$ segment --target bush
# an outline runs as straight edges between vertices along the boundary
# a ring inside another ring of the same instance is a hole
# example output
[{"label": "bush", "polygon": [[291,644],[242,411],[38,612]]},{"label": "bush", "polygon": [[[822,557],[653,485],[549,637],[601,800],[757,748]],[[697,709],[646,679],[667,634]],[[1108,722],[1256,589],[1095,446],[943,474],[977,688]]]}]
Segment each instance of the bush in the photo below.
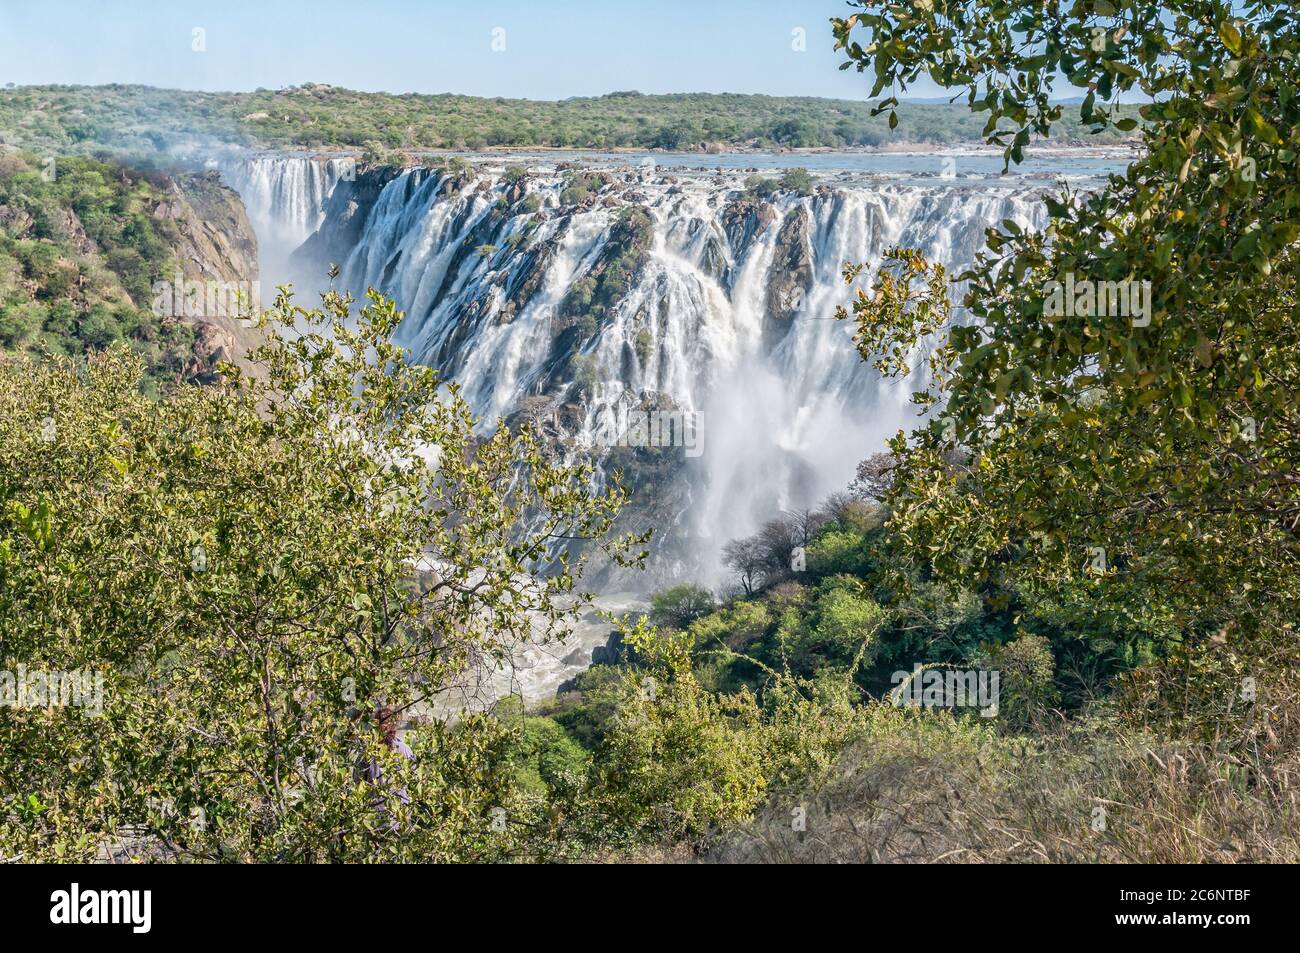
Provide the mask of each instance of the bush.
[{"label": "bush", "polygon": [[[444,690],[477,660],[499,657],[534,638],[537,616],[568,625],[591,600],[575,590],[582,569],[572,561],[564,579],[536,575],[556,524],[596,540],[607,536],[619,494],[590,496],[591,466],[558,467],[532,433],[501,430],[482,440],[468,407],[390,342],[401,317],[394,304],[373,291],[362,309],[336,293],[322,295],[322,310],[305,311],[283,295],[263,330],[267,343],[251,356],[261,371],[229,387],[179,385],[152,399],[144,394],[143,362],[120,346],[88,357],[82,373],[71,363],[0,357],[0,483],[10,492],[0,512],[0,609],[7,657],[35,667],[98,673],[104,681],[97,704],[8,711],[0,721],[0,777],[21,779],[22,794],[52,808],[37,826],[0,804],[0,855],[65,860],[165,848],[170,860],[493,860],[509,856],[527,825],[490,829],[490,809],[529,803],[511,782],[508,735],[497,720],[471,715],[410,726],[406,738],[416,757],[404,760],[383,741],[383,707],[407,712]],[[550,786],[566,775],[579,756],[551,726],[531,725],[537,775]],[[445,553],[436,577],[465,590],[453,599],[419,567],[427,545]],[[420,451],[432,441],[446,451],[434,467]],[[358,761],[382,771],[382,782],[358,777]],[[175,813],[157,810],[159,797],[175,801]],[[122,846],[123,825],[143,833]],[[353,438],[337,441],[322,420]],[[601,544],[613,559],[626,549]],[[196,810],[211,823],[190,825]],[[259,784],[279,771],[280,785]]]},{"label": "bush", "polygon": [[649,330],[643,327],[638,329],[634,338],[634,352],[636,353],[639,363],[644,366],[649,360],[653,346],[653,337]]},{"label": "bush", "polygon": [[1041,723],[1046,713],[1060,699],[1055,684],[1055,662],[1048,639],[1037,635],[1023,634],[1008,643],[988,646],[976,659],[977,667],[999,672],[999,724],[1010,730],[1024,730]]},{"label": "bush", "polygon": [[0,343],[7,347],[17,347],[41,329],[47,314],[46,306],[38,302],[29,302],[22,304],[12,304],[0,308]]},{"label": "bush", "polygon": [[772,623],[771,613],[764,602],[753,600],[740,600],[709,614],[698,618],[689,625],[689,632],[696,648],[717,648],[720,643],[737,650],[742,649],[748,642],[764,633]]},{"label": "bush", "polygon": [[98,350],[105,348],[122,338],[122,329],[114,313],[106,305],[97,305],[82,317],[78,329],[78,336],[87,349]]},{"label": "bush", "polygon": [[43,323],[43,328],[46,332],[61,337],[71,336],[75,333],[76,321],[76,312],[72,302],[65,300],[52,302]]},{"label": "bush", "polygon": [[[592,805],[604,826],[619,827],[642,842],[683,839],[699,842],[710,832],[735,826],[748,818],[761,799],[767,780],[763,765],[763,740],[759,731],[760,713],[752,695],[717,696],[701,688],[679,643],[667,658],[660,657],[645,677],[629,676],[624,683],[624,700],[609,733],[597,753],[592,774]],[[650,654],[651,648],[643,642],[637,648]]]},{"label": "bush", "polygon": [[567,206],[578,205],[586,201],[591,192],[584,186],[580,185],[574,185],[564,188],[560,195],[560,204]]},{"label": "bush", "polygon": [[856,580],[850,579],[824,588],[816,603],[809,632],[810,641],[801,647],[811,654],[815,652],[830,660],[849,661],[861,652],[868,665],[879,648],[876,636],[886,621],[886,614],[878,604],[862,593],[862,584]]},{"label": "bush", "polygon": [[814,189],[814,181],[810,173],[805,168],[792,168],[784,172],[779,179],[779,189],[793,191],[802,196],[811,195]]},{"label": "bush", "polygon": [[712,593],[701,586],[690,584],[682,584],[659,591],[652,596],[650,618],[653,624],[678,629],[685,629],[696,619],[712,611],[715,603]]},{"label": "bush", "polygon": [[868,568],[868,556],[865,546],[865,535],[847,529],[827,529],[811,542],[806,549],[806,560],[809,571],[819,575],[840,573],[861,574]]},{"label": "bush", "polygon": [[569,363],[570,378],[580,394],[589,394],[593,392],[596,384],[600,380],[597,360],[593,355],[574,354]]},{"label": "bush", "polygon": [[538,796],[563,795],[578,786],[586,775],[591,757],[566,731],[555,719],[544,716],[523,716],[521,706],[498,706],[497,715],[512,727],[513,735],[505,756],[514,768],[516,783],[521,791]]}]

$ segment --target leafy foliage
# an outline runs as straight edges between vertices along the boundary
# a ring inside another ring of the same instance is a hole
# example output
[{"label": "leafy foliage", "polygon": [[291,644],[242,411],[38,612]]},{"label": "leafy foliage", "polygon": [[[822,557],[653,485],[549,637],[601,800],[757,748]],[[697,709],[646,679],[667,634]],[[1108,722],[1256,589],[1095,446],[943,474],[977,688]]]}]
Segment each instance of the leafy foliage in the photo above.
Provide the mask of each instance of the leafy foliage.
[{"label": "leafy foliage", "polygon": [[[437,704],[475,660],[504,658],[517,643],[550,639],[590,598],[574,591],[581,565],[556,540],[603,536],[622,499],[618,487],[590,496],[588,470],[550,465],[532,434],[499,428],[481,435],[455,387],[415,364],[389,340],[402,315],[377,292],[362,309],[331,291],[317,310],[303,310],[283,293],[263,324],[268,343],[252,356],[265,373],[249,378],[227,365],[222,385],[180,387],[155,403],[140,394],[142,362],[118,349],[93,357],[83,376],[68,362],[6,359],[0,369],[0,630],[3,667],[100,673],[104,682],[101,713],[85,707],[15,708],[0,723],[0,840],[29,859],[160,850],[167,856],[225,860],[490,859],[512,851],[517,830],[493,827],[491,810],[527,797],[510,770],[508,726],[488,716],[443,721]],[[422,722],[408,732],[409,760],[384,743],[382,709]],[[558,777],[567,753],[549,745],[537,770]],[[17,809],[32,798],[49,808],[35,815]],[[617,541],[604,545],[616,559],[626,547]]]},{"label": "leafy foliage", "polygon": [[[1047,97],[1061,79],[1088,91],[1078,117],[1091,127],[1125,129],[1131,124],[1106,107],[1121,93],[1137,89],[1154,100],[1140,108],[1145,153],[1093,195],[1064,194],[1048,201],[1050,223],[1043,233],[1027,233],[1010,221],[989,232],[988,249],[969,273],[965,304],[974,320],[951,320],[941,270],[903,251],[851,305],[864,356],[895,372],[899,356],[934,334],[930,382],[915,398],[924,406],[943,405],[943,417],[892,445],[901,462],[890,499],[896,535],[946,577],[1035,580],[1045,590],[1087,584],[1105,613],[1150,603],[1173,615],[1175,630],[1202,635],[1228,627],[1240,641],[1292,618],[1300,589],[1296,536],[1296,327],[1300,185],[1295,176],[1300,99],[1294,66],[1300,43],[1290,3],[1132,0],[1112,3],[876,3],[835,25],[850,62],[874,71],[877,90],[926,74],[1018,130],[1012,138],[991,134],[1014,163],[1030,133],[1046,134],[1062,113]],[[1149,319],[1090,306],[1057,313],[1044,305],[1050,281],[1150,282]]]},{"label": "leafy foliage", "polygon": [[657,626],[685,629],[696,619],[712,611],[715,603],[712,593],[703,587],[691,584],[682,584],[657,592],[652,596],[650,619]]}]

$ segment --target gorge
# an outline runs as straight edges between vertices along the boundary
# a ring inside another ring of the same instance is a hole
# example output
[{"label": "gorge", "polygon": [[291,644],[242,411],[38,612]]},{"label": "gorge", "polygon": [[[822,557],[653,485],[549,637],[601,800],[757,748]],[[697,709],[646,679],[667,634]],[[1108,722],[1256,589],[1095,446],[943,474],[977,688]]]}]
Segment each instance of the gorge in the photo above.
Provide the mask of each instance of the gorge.
[{"label": "gorge", "polygon": [[[260,239],[264,292],[287,280],[308,307],[333,263],[340,267],[334,286],[361,296],[370,286],[392,296],[407,314],[397,340],[457,383],[484,426],[529,419],[566,455],[593,454],[604,478],[617,469],[632,493],[620,530],[654,530],[646,572],[607,569],[591,581],[615,603],[682,580],[726,583],[720,552],[728,541],[754,532],[772,512],[812,508],[851,481],[856,463],[917,418],[907,382],[883,380],[859,361],[848,324],[834,320],[834,308],[851,294],[840,273],[847,262],[876,263],[892,245],[916,247],[956,272],[973,259],[988,227],[1008,219],[1024,227],[1040,224],[1043,182],[974,172],[959,176],[882,174],[859,168],[824,171],[797,190],[743,168],[681,169],[619,156],[596,157],[579,165],[547,157],[454,159],[437,167],[358,166],[349,158],[262,154],[220,159],[221,175],[242,195]],[[525,682],[525,694],[546,692],[584,665],[609,628],[593,618],[574,646],[530,647],[509,679]],[[670,416],[679,427],[665,441],[628,439],[628,416],[648,411]],[[969,160],[944,160],[945,171]]]},{"label": "gorge", "polygon": [[392,295],[407,315],[398,339],[419,359],[457,380],[473,408],[486,422],[527,412],[573,451],[616,457],[628,409],[665,409],[696,416],[700,446],[663,448],[677,456],[673,487],[658,486],[665,499],[637,501],[668,539],[651,566],[655,585],[684,572],[719,582],[718,550],[727,540],[754,530],[759,513],[813,506],[851,479],[854,464],[912,418],[905,387],[878,379],[858,361],[847,326],[833,320],[834,307],[848,297],[840,272],[848,262],[874,262],[891,245],[913,246],[953,269],[971,261],[988,227],[1007,218],[1027,227],[1040,221],[1039,185],[984,178],[926,182],[851,172],[820,176],[807,196],[784,190],[762,198],[733,170],[685,171],[613,161],[577,168],[561,163],[508,166],[495,158],[451,168],[368,168],[352,174],[351,160],[261,155],[221,163],[222,175],[243,196],[262,245],[264,289],[291,279],[302,298],[323,285],[330,263],[342,266],[337,285],[360,296],[370,286]]}]

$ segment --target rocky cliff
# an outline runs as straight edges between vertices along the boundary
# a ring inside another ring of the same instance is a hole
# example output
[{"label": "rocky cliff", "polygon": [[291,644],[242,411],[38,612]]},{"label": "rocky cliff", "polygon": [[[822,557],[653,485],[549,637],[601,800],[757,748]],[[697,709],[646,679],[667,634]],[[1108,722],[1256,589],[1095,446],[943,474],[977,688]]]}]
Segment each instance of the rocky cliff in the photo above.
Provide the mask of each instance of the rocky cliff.
[{"label": "rocky cliff", "polygon": [[[178,175],[171,180],[169,194],[152,209],[154,218],[169,220],[174,225],[172,250],[187,286],[205,288],[204,294],[192,296],[197,307],[177,308],[177,314],[193,326],[196,334],[191,375],[206,380],[217,361],[232,361],[249,370],[245,355],[257,342],[257,336],[249,321],[237,316],[231,292],[237,290],[248,296],[247,309],[259,307],[260,301],[254,300],[259,284],[257,237],[238,193],[223,185],[218,172],[208,172]],[[210,292],[214,285],[221,287],[218,293]],[[162,279],[174,283],[174,275]]]}]

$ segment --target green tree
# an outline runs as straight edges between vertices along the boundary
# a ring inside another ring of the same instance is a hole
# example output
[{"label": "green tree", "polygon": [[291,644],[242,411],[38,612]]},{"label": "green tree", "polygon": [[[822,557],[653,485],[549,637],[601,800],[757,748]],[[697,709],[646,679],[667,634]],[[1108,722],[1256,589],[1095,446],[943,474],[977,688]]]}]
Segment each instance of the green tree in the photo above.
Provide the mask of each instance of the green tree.
[{"label": "green tree", "polygon": [[[967,275],[969,320],[951,322],[943,272],[914,254],[893,253],[873,292],[861,291],[850,305],[863,355],[886,374],[906,374],[899,356],[933,332],[940,343],[930,353],[931,385],[915,396],[922,406],[943,408],[927,427],[892,443],[901,461],[889,499],[894,537],[946,578],[1029,581],[1044,591],[1084,582],[1098,594],[1094,608],[1160,605],[1189,638],[1227,630],[1238,647],[1255,631],[1277,632],[1294,617],[1300,597],[1296,528],[1300,505],[1300,414],[1293,398],[1300,384],[1300,332],[1296,325],[1300,184],[1295,174],[1300,98],[1294,61],[1300,52],[1300,27],[1290,3],[1210,0],[1094,0],[1090,2],[977,0],[870,4],[833,25],[847,63],[874,76],[873,92],[902,91],[922,76],[966,95],[971,109],[989,113],[985,132],[1015,164],[1033,135],[1051,135],[1066,107],[1053,102],[1063,81],[1085,93],[1077,115],[1086,128],[1138,131],[1146,149],[1127,169],[1090,195],[1065,192],[1047,200],[1048,226],[1032,232],[1009,220],[988,233],[988,247]],[[1058,308],[1062,286],[1089,290],[1124,288],[1131,297],[1100,307],[1081,292],[1073,307]],[[1147,95],[1138,120],[1113,108],[1122,93]]]},{"label": "green tree", "polygon": [[574,354],[569,363],[571,376],[575,386],[580,393],[589,394],[593,391],[600,379],[598,362],[594,355],[586,354]]},{"label": "green tree", "polygon": [[652,594],[650,620],[657,626],[685,629],[696,619],[711,612],[716,604],[713,595],[709,590],[697,585],[687,583],[668,588]]},{"label": "green tree", "polygon": [[779,180],[779,188],[792,191],[803,196],[811,195],[814,189],[815,182],[806,168],[793,168],[783,172]]},{"label": "green tree", "polygon": [[[104,680],[98,706],[9,707],[0,721],[0,854],[28,859],[94,857],[100,850],[213,860],[491,859],[517,850],[520,825],[494,825],[497,806],[517,819],[530,803],[511,781],[508,732],[496,719],[471,716],[447,722],[441,698],[476,659],[504,658],[514,644],[556,636],[590,599],[576,590],[583,558],[556,551],[557,540],[602,538],[623,497],[616,487],[592,497],[589,468],[552,466],[529,430],[479,429],[455,387],[409,359],[390,339],[402,313],[374,291],[363,308],[332,291],[310,312],[282,294],[265,320],[256,377],[223,365],[224,380],[210,387],[180,386],[155,402],[141,395],[141,361],[117,349],[92,357],[84,375],[69,363],[3,359],[0,381],[0,669],[88,673]],[[384,743],[376,715],[382,705],[417,722],[406,736],[415,757],[400,758]],[[601,544],[622,560],[622,543]]]},{"label": "green tree", "polygon": [[646,669],[626,676],[619,712],[597,752],[592,775],[591,806],[604,825],[623,831],[634,841],[701,839],[719,825],[734,825],[747,818],[759,802],[767,783],[760,711],[752,694],[720,695],[704,690],[694,675],[688,652],[690,637],[681,633],[659,636],[641,627],[627,636],[648,664]]},{"label": "green tree", "polygon": [[1023,730],[1036,724],[1059,698],[1054,682],[1054,658],[1048,640],[1040,636],[1024,633],[1004,644],[990,646],[977,660],[979,667],[999,672],[999,696],[997,700],[999,725],[1008,730]]}]

